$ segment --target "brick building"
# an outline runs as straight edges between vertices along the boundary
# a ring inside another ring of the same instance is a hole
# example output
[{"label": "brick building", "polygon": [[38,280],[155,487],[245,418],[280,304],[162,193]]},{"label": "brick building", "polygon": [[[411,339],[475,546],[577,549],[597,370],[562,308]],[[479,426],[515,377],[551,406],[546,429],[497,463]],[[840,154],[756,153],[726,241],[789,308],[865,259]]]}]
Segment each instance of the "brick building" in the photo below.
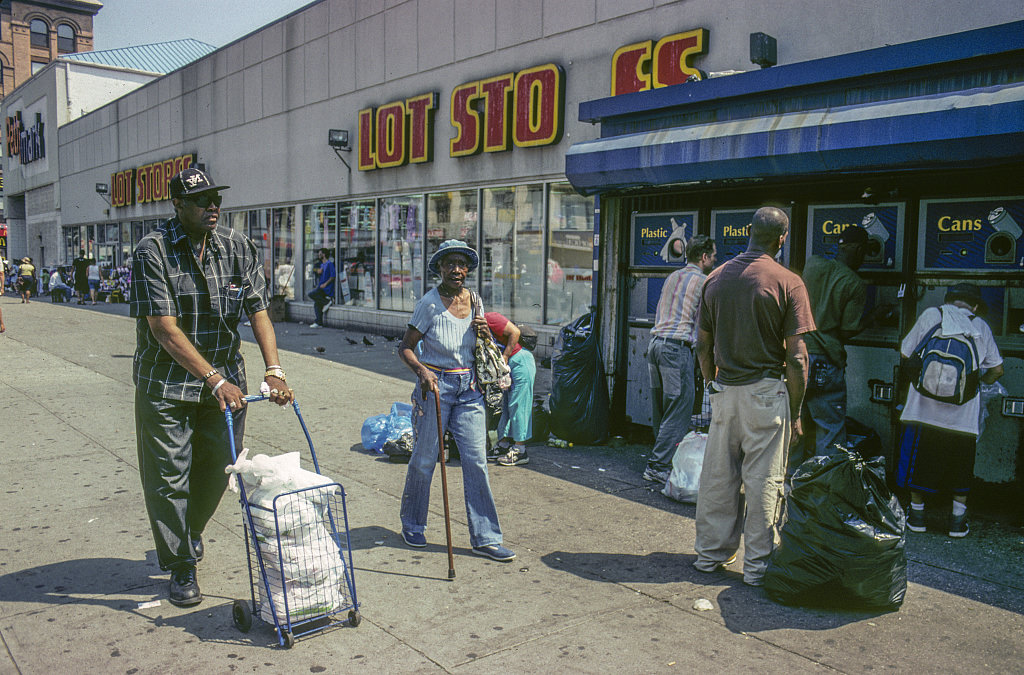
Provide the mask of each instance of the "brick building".
[{"label": "brick building", "polygon": [[0,98],[27,80],[47,64],[62,54],[89,51],[93,49],[93,18],[102,7],[102,3],[95,0],[48,0],[40,2],[13,0],[0,0]]}]

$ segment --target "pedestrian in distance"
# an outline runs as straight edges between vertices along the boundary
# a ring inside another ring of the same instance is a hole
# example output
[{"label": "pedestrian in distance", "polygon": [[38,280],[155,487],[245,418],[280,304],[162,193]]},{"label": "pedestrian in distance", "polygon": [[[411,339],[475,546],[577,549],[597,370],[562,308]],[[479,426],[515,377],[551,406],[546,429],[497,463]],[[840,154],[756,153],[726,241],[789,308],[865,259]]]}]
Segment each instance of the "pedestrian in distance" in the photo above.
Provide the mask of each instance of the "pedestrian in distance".
[{"label": "pedestrian in distance", "polygon": [[[973,477],[981,407],[978,383],[992,384],[1004,374],[1002,359],[990,327],[979,315],[986,308],[979,287],[970,283],[960,283],[948,288],[942,306],[925,309],[900,345],[903,387],[909,387],[900,420],[905,424],[901,438],[897,471],[897,485],[909,489],[911,502],[906,526],[913,532],[926,532],[924,495],[952,495],[952,509],[947,530],[950,537],[965,537],[970,529],[967,514],[967,499]],[[960,377],[950,376],[956,369],[942,363],[942,357],[932,366],[927,355],[933,339],[938,340],[943,354],[965,354],[964,363],[973,359],[973,372],[970,366],[964,366]],[[960,381],[964,392],[961,402],[945,400],[936,384],[953,384],[953,390],[960,389]],[[930,379],[933,373],[938,374],[938,382]]]},{"label": "pedestrian in distance", "polygon": [[52,302],[64,302],[71,297],[72,289],[64,283],[58,267],[52,271],[49,280],[49,290]]},{"label": "pedestrian in distance", "polygon": [[130,293],[130,314],[136,318],[137,347],[134,360],[136,438],[142,485],[160,569],[170,572],[169,601],[176,606],[192,606],[202,601],[195,567],[204,554],[203,533],[228,484],[224,468],[232,463],[225,411],[232,410],[235,447],[243,447],[246,381],[237,325],[247,314],[266,366],[264,374],[270,401],[283,406],[294,400],[280,365],[274,328],[268,314],[269,302],[262,258],[253,242],[234,229],[218,226],[223,186],[216,185],[205,172],[191,167],[174,176],[168,184],[175,215],[141,240],[134,252]]},{"label": "pedestrian in distance", "polygon": [[713,240],[704,235],[694,235],[686,245],[685,252],[686,266],[670,274],[665,280],[659,299],[647,354],[650,379],[652,408],[652,428],[655,434],[655,443],[642,478],[663,487],[668,479],[677,445],[690,430],[695,394],[695,361],[693,346],[696,340],[696,323],[702,290],[708,274],[716,264],[716,246]]},{"label": "pedestrian in distance", "polygon": [[22,297],[22,304],[29,303],[33,291],[36,287],[36,281],[35,268],[30,257],[22,258],[18,273],[18,289]]},{"label": "pedestrian in distance", "polygon": [[498,312],[486,312],[485,316],[490,332],[503,348],[503,357],[510,367],[511,385],[502,398],[502,410],[497,429],[498,440],[488,458],[503,466],[525,465],[530,461],[525,443],[532,438],[533,393],[536,374],[536,364],[531,350],[536,346],[536,333],[528,327],[520,327]]},{"label": "pedestrian in distance", "polygon": [[751,220],[748,250],[711,272],[704,286],[698,322],[697,355],[710,395],[712,414],[698,492],[696,515],[696,570],[712,573],[734,562],[742,533],[745,542],[743,580],[748,585],[761,586],[768,560],[777,542],[777,530],[789,445],[801,435],[800,411],[807,380],[807,353],[803,335],[815,328],[804,281],[774,260],[789,234],[788,216],[778,208],[764,207],[757,210]]},{"label": "pedestrian in distance", "polygon": [[333,303],[335,292],[336,269],[334,263],[330,258],[331,252],[329,248],[321,248],[318,252],[318,264],[313,270],[319,269],[317,286],[307,295],[314,301],[315,319],[309,328],[319,328],[324,326],[324,314]]},{"label": "pedestrian in distance", "polygon": [[87,280],[91,305],[97,305],[97,295],[102,281],[100,268],[96,260],[91,259],[87,268]]},{"label": "pedestrian in distance", "polygon": [[425,533],[432,476],[439,457],[439,439],[435,409],[440,411],[442,433],[450,431],[460,451],[471,547],[474,553],[502,562],[514,560],[515,553],[502,545],[502,535],[488,477],[485,449],[485,422],[483,396],[476,382],[474,367],[474,348],[477,335],[487,336],[487,324],[484,316],[474,316],[472,294],[465,285],[468,274],[477,268],[480,261],[476,251],[460,240],[444,241],[430,259],[428,269],[441,278],[441,283],[418,300],[398,350],[399,356],[419,380],[412,394],[414,445],[407,472],[400,513],[403,539],[412,548],[426,547]]},{"label": "pedestrian in distance", "polygon": [[89,296],[88,270],[90,265],[90,259],[86,258],[84,249],[80,249],[78,257],[74,259],[72,264],[73,276],[73,284],[78,297],[77,305],[85,305],[85,298]]}]

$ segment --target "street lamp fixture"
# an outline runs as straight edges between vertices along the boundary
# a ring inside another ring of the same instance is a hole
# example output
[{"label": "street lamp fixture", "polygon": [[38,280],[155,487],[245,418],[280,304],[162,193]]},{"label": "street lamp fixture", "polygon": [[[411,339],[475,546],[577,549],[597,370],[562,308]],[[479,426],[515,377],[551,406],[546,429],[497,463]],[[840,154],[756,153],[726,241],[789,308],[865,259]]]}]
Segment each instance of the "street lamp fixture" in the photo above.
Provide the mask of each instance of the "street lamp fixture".
[{"label": "street lamp fixture", "polygon": [[341,153],[351,151],[349,139],[349,131],[345,129],[329,129],[328,138],[328,144],[335,152],[338,157],[346,167],[351,174],[351,168],[348,162]]}]

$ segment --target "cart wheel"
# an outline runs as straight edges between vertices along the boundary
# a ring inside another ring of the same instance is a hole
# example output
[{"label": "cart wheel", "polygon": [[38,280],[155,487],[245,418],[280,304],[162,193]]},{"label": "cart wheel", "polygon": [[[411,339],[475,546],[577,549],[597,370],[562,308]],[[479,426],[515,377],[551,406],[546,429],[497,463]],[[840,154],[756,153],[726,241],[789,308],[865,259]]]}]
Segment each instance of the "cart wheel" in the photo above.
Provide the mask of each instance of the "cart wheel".
[{"label": "cart wheel", "polygon": [[291,649],[295,643],[295,639],[291,631],[283,631],[283,635],[284,639],[283,647],[286,649]]},{"label": "cart wheel", "polygon": [[348,613],[348,618],[349,622],[352,627],[358,627],[361,622],[361,616],[359,612],[355,610],[350,610]]},{"label": "cart wheel", "polygon": [[235,626],[242,632],[248,632],[251,628],[253,619],[251,610],[248,602],[244,600],[239,599],[234,601],[232,608],[232,615]]}]

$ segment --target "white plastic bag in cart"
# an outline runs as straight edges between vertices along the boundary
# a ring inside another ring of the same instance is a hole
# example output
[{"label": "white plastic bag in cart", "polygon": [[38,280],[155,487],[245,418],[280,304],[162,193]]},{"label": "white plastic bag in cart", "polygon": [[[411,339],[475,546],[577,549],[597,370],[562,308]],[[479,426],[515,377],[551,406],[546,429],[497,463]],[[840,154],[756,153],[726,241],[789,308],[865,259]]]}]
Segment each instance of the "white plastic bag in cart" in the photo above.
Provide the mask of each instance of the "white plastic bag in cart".
[{"label": "white plastic bag in cart", "polygon": [[341,579],[345,569],[345,562],[338,546],[321,526],[323,536],[312,537],[305,541],[298,541],[288,538],[281,538],[280,545],[272,539],[259,539],[265,567],[279,581],[282,572],[286,580],[309,585],[320,584]]},{"label": "white plastic bag in cart", "polygon": [[699,431],[690,431],[678,445],[673,460],[673,467],[665,487],[662,492],[665,496],[678,501],[690,503],[696,503],[700,478],[707,441],[707,434]]},{"label": "white plastic bag in cart", "polygon": [[[300,465],[300,452],[294,452],[273,456],[258,454],[250,459],[248,455],[249,449],[245,447],[238,455],[235,463],[227,466],[224,472],[229,474],[229,488],[234,492],[238,492],[237,477],[241,479],[245,486],[249,503],[254,503],[268,509],[273,508],[273,498],[283,493],[330,484],[332,480],[324,475],[302,469]],[[252,496],[259,487],[258,501]]]}]

